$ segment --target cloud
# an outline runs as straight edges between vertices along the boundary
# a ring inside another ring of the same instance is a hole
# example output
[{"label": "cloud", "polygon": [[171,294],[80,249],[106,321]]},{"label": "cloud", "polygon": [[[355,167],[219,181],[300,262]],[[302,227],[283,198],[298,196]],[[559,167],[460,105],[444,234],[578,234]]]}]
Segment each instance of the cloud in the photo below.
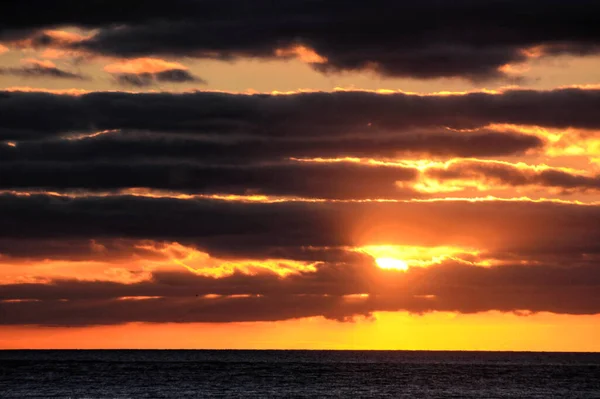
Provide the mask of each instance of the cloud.
[{"label": "cloud", "polygon": [[[600,258],[600,251],[592,245],[565,245],[554,247],[546,246],[541,243],[524,247],[512,244],[492,249],[441,245],[426,246],[402,245],[332,246],[280,245],[264,242],[245,244],[232,237],[222,240],[207,239],[194,241],[180,241],[114,238],[13,238],[5,237],[0,239],[0,254],[5,265],[19,265],[21,271],[34,270],[26,274],[31,276],[39,265],[45,269],[55,270],[52,261],[59,271],[67,262],[75,262],[76,266],[84,262],[95,263],[100,270],[120,268],[130,272],[139,267],[147,271],[164,268],[185,267],[199,274],[210,276],[230,275],[234,270],[246,270],[245,273],[255,274],[267,270],[283,275],[295,270],[309,269],[319,263],[370,264],[374,258],[388,258],[404,260],[409,267],[429,267],[447,260],[453,260],[476,266],[488,267],[492,265],[520,264],[556,266],[578,266],[597,263]],[[82,268],[74,268],[76,278],[88,279],[87,270],[82,273]],[[494,245],[491,239],[480,245]],[[289,268],[290,264],[302,267]]]},{"label": "cloud", "polygon": [[167,61],[155,58],[139,58],[130,60],[122,60],[105,66],[104,70],[112,74],[119,84],[127,86],[135,86],[139,87],[150,86],[159,83],[173,83],[196,82],[204,84],[207,83],[202,79],[197,77],[188,71],[187,67],[177,62]]},{"label": "cloud", "polygon": [[49,283],[6,284],[0,287],[2,324],[86,325],[137,322],[215,322],[272,321],[317,316],[343,321],[380,311],[406,311],[417,313],[444,311],[471,313],[494,310],[508,312],[549,312],[569,314],[600,314],[600,274],[594,265],[568,267],[516,265],[480,267],[449,261],[429,268],[413,268],[405,272],[381,270],[370,264],[323,264],[315,271],[300,272],[283,277],[267,272],[251,275],[238,272],[226,277],[217,278],[194,275],[186,272],[152,272],[151,279],[127,284],[104,281],[55,280]]},{"label": "cloud", "polygon": [[510,187],[557,188],[566,193],[577,191],[581,192],[600,189],[600,176],[581,171],[564,168],[555,168],[544,165],[537,166],[521,163],[513,164],[505,162],[495,161],[467,160],[453,160],[442,165],[435,165],[426,169],[417,184],[424,188],[424,192],[445,191],[458,191],[471,187],[481,190],[490,189],[499,189]]},{"label": "cloud", "polygon": [[[168,3],[156,1],[131,1],[126,6],[113,0],[79,7],[62,0],[52,1],[53,12],[31,19],[31,1],[26,5],[14,4],[3,6],[3,14],[13,16],[4,26],[0,34],[8,38],[55,26],[70,26],[98,30],[92,37],[74,44],[77,48],[111,56],[134,57],[153,55],[229,59],[240,57],[265,58],[311,55],[303,58],[318,70],[327,72],[371,70],[385,76],[422,78],[459,77],[473,80],[513,78],[503,67],[526,62],[531,58],[559,54],[582,56],[598,53],[599,37],[593,17],[597,4],[590,0],[571,1],[568,8],[560,0],[551,0],[540,7],[539,2],[510,0],[486,4],[470,0],[443,2],[432,0],[399,3],[391,0],[375,0],[366,8],[361,5],[338,1],[316,2],[293,0],[278,4],[262,0],[255,1],[249,6],[239,0],[214,1],[175,0]],[[120,8],[119,15],[106,11]],[[306,49],[299,54],[289,49]]]},{"label": "cloud", "polygon": [[332,247],[388,244],[426,246],[453,246],[491,250],[518,251],[528,247],[530,251],[578,251],[583,254],[600,252],[597,238],[600,234],[600,207],[593,205],[577,205],[546,202],[510,201],[488,201],[480,202],[458,201],[414,202],[306,202],[250,203],[202,199],[154,198],[123,196],[70,198],[44,195],[18,196],[6,194],[0,196],[0,217],[3,222],[0,238],[23,239],[142,239],[175,241],[211,252],[263,247]]},{"label": "cloud", "polygon": [[[158,266],[173,266],[185,262],[188,266],[197,270],[222,267],[227,261],[242,261],[256,265],[263,266],[270,261],[277,261],[278,266],[283,266],[285,262],[334,262],[353,263],[370,261],[370,257],[362,252],[343,247],[316,247],[294,246],[281,247],[275,246],[224,248],[210,248],[211,253],[207,253],[204,248],[197,248],[192,245],[186,246],[176,242],[117,238],[101,239],[55,239],[1,238],[0,243],[0,255],[6,264],[13,263],[32,266],[42,260],[48,261],[95,262],[105,262],[109,267],[122,266],[126,261],[125,267],[130,268],[138,261],[147,266],[149,262],[162,261]],[[258,271],[262,267],[255,267]],[[81,278],[84,274],[78,274]]]},{"label": "cloud", "polygon": [[74,140],[25,141],[14,147],[0,146],[0,163],[29,161],[33,162],[48,161],[75,162],[101,160],[115,162],[149,160],[165,160],[192,161],[206,163],[231,164],[283,161],[292,158],[364,158],[395,159],[400,156],[415,154],[419,155],[459,157],[512,155],[543,149],[544,142],[535,136],[510,132],[496,132],[485,129],[465,134],[449,131],[445,129],[431,129],[402,132],[393,136],[377,138],[363,137],[317,138],[311,137],[288,139],[249,138],[236,140],[203,139],[166,134],[129,131],[115,131]]},{"label": "cloud", "polygon": [[142,87],[151,86],[160,83],[176,83],[195,82],[203,84],[207,84],[204,80],[195,76],[186,70],[178,69],[173,69],[155,73],[141,73],[137,74],[129,73],[115,74],[114,76],[116,80],[120,85]]},{"label": "cloud", "polygon": [[71,79],[77,79],[82,80],[87,78],[79,73],[70,72],[59,68],[52,62],[32,59],[28,59],[23,61],[24,66],[17,68],[0,68],[0,75],[10,75],[28,78],[48,78]]},{"label": "cloud", "polygon": [[[90,37],[88,37],[77,33],[61,30],[46,30],[36,34],[36,35],[29,38],[29,45],[34,48],[45,48],[45,47],[66,49],[70,44],[80,42]],[[20,43],[24,45],[28,43]]]},{"label": "cloud", "polygon": [[351,163],[291,163],[268,165],[250,165],[228,166],[192,164],[175,160],[170,162],[153,162],[131,163],[126,162],[108,163],[103,162],[72,164],[62,162],[52,163],[0,163],[0,188],[11,189],[43,188],[51,191],[67,189],[102,190],[115,190],[134,187],[173,190],[186,193],[230,194],[251,194],[332,199],[381,198],[406,198],[415,193],[397,187],[395,182],[416,179],[417,170],[402,167]]},{"label": "cloud", "polygon": [[[155,269],[126,284],[117,281],[61,279],[31,283],[4,283],[0,288],[0,308],[3,324],[82,325],[113,324],[132,322],[219,322],[281,320],[317,316],[343,321],[380,311],[407,311],[417,313],[441,311],[468,313],[495,310],[510,312],[550,312],[570,314],[600,314],[598,259],[600,255],[600,208],[595,205],[577,205],[546,202],[508,201],[469,202],[465,201],[407,202],[388,203],[320,202],[249,203],[192,199],[184,200],[119,196],[70,198],[44,195],[4,195],[0,196],[0,252],[5,262],[21,259],[89,259],[126,264],[136,259],[178,264],[168,256],[186,260],[188,251],[202,251],[220,259],[253,259],[261,263],[273,258],[311,262],[312,268],[293,270],[284,277],[265,267],[217,275]],[[405,272],[379,269],[369,255],[353,250],[362,245],[438,246],[481,249],[432,260],[426,267],[414,266]],[[210,263],[204,259],[198,267]]]},{"label": "cloud", "polygon": [[23,51],[37,51],[41,52],[41,57],[46,58],[53,59],[70,58],[74,61],[78,62],[84,59],[93,57],[94,55],[84,50],[76,50],[71,47],[76,43],[81,42],[90,36],[80,34],[65,30],[56,30],[48,29],[34,32],[30,35],[23,38],[18,38],[7,41],[12,47],[17,48]]},{"label": "cloud", "polygon": [[131,74],[154,73],[162,72],[172,70],[186,70],[187,68],[180,63],[176,62],[168,61],[156,58],[136,58],[138,59],[125,60],[121,60],[107,65],[103,68],[106,72],[114,74]]},{"label": "cloud", "polygon": [[4,238],[0,240],[0,257],[5,263],[14,262],[38,262],[42,260],[56,260],[82,262],[90,260],[94,262],[109,262],[126,261],[131,262],[137,259],[143,259],[148,262],[158,259],[168,259],[160,250],[166,247],[167,243],[142,240],[112,239],[107,240],[63,239],[48,239],[36,240]]},{"label": "cloud", "polygon": [[[80,133],[116,129],[129,129],[168,133],[185,133],[193,135],[218,135],[222,138],[254,137],[259,138],[305,138],[368,137],[372,139],[414,131],[419,128],[476,129],[495,123],[544,126],[558,128],[574,127],[594,129],[600,128],[600,117],[597,110],[600,105],[600,90],[558,89],[550,91],[512,90],[497,94],[479,92],[460,95],[437,95],[381,94],[369,92],[320,92],[283,95],[246,95],[215,92],[163,93],[96,92],[74,96],[29,92],[0,92],[0,111],[7,116],[0,121],[0,139],[17,141],[35,138],[44,138],[74,132]],[[36,110],[37,118],[30,118],[32,109]]]},{"label": "cloud", "polygon": [[[13,161],[9,158],[0,163],[0,189],[13,190],[67,192],[76,190],[89,193],[114,192],[135,188],[176,192],[182,194],[255,195],[312,199],[361,200],[405,199],[420,198],[436,193],[460,192],[471,188],[481,191],[524,187],[533,190],[559,190],[564,194],[600,190],[600,176],[572,169],[492,161],[454,159],[447,162],[430,162],[425,166],[409,161],[394,164],[341,161],[287,161],[263,164],[258,157],[248,164],[239,159],[227,166],[225,157],[204,159],[197,153],[199,163],[175,157],[171,158],[164,152],[152,161],[152,155],[147,154],[146,158],[126,160],[126,150],[123,156],[110,163],[98,153],[96,160],[69,162],[54,155],[55,161],[38,161],[25,158]],[[4,146],[8,154],[19,147]],[[86,158],[86,153],[78,153],[77,157]]]}]

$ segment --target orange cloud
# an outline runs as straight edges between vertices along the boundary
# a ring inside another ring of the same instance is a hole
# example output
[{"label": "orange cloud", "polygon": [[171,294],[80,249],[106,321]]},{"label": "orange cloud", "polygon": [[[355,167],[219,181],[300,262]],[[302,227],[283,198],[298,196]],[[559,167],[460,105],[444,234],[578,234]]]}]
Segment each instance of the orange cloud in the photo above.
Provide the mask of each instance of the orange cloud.
[{"label": "orange cloud", "polygon": [[449,260],[457,261],[476,266],[490,266],[492,263],[488,260],[484,260],[479,258],[481,251],[472,249],[456,247],[440,246],[429,247],[419,246],[379,245],[369,245],[351,249],[360,253],[364,253],[372,257],[378,266],[387,269],[394,269],[407,270],[412,267],[426,267],[442,263]]},{"label": "orange cloud", "polygon": [[43,33],[51,38],[54,42],[62,45],[69,44],[82,41],[90,37],[76,33],[62,30],[47,30]]},{"label": "orange cloud", "polygon": [[9,51],[9,49],[5,46],[1,44],[0,45],[0,54],[2,54]]},{"label": "orange cloud", "polygon": [[39,93],[37,92],[45,93],[61,95],[67,95],[75,97],[81,96],[87,94],[91,92],[90,90],[76,88],[64,89],[54,89],[40,88],[25,86],[9,86],[11,87],[4,88],[3,91],[10,92],[22,92]]},{"label": "orange cloud", "polygon": [[22,59],[21,62],[22,64],[30,66],[38,66],[44,68],[56,68],[56,64],[54,62],[47,60],[41,60],[30,58],[26,58],[28,59]]},{"label": "orange cloud", "polygon": [[519,63],[521,64],[506,64],[498,68],[499,71],[508,75],[521,75],[526,72],[530,70],[530,66],[527,64]]},{"label": "orange cloud", "polygon": [[505,189],[517,187],[531,187],[537,189],[586,190],[600,190],[600,180],[595,175],[579,170],[563,167],[550,167],[544,164],[536,165],[530,165],[522,162],[514,163],[491,160],[465,159],[454,159],[446,162],[434,163],[421,170],[420,177],[416,183],[402,183],[409,184],[417,191],[427,193],[438,193],[462,191],[468,188],[473,188],[479,191],[487,191],[493,189]]},{"label": "orange cloud", "polygon": [[[385,165],[391,167],[409,168],[417,170],[417,178],[413,181],[396,181],[398,188],[411,189],[415,191],[414,201],[423,200],[415,194],[419,193],[433,195],[461,192],[470,189],[480,192],[484,192],[516,189],[519,194],[526,189],[537,191],[544,190],[552,194],[594,191],[600,190],[600,178],[597,173],[570,167],[554,167],[544,164],[528,164],[524,162],[512,162],[472,158],[455,158],[445,161],[421,159],[408,159],[386,160],[344,157],[346,158],[290,158],[296,162],[311,163],[340,163],[344,162],[368,165]],[[592,148],[599,140],[591,139],[592,143],[587,148]],[[486,198],[495,198],[492,194]]]},{"label": "orange cloud", "polygon": [[[4,324],[33,324],[76,325],[113,324],[130,321],[165,322],[223,322],[279,320],[321,316],[340,321],[349,321],[359,316],[371,317],[375,311],[407,311],[421,313],[436,311],[450,311],[458,313],[475,313],[493,310],[529,314],[546,311],[567,314],[597,314],[600,304],[595,296],[598,284],[594,257],[579,265],[564,266],[564,257],[559,257],[553,262],[530,262],[480,267],[473,262],[448,259],[426,268],[421,267],[391,271],[383,265],[378,268],[361,258],[357,262],[323,263],[314,271],[306,271],[282,277],[272,273],[231,275],[222,277],[195,275],[179,271],[154,271],[147,280],[130,283],[69,279],[2,285],[4,303]],[[55,309],[64,316],[58,322],[46,313],[48,309]],[[135,299],[138,303],[119,304],[122,298]]]},{"label": "orange cloud", "polygon": [[268,272],[274,273],[280,276],[284,276],[296,273],[316,270],[314,264],[283,259],[251,260],[253,259],[231,260],[221,259],[213,257],[209,254],[180,244],[175,242],[168,244],[158,244],[151,242],[144,244],[140,244],[135,248],[156,252],[164,256],[167,264],[163,260],[153,268],[161,269],[165,266],[179,266],[197,275],[213,277],[218,278],[232,275],[237,271],[245,274],[252,275]]},{"label": "orange cloud", "polygon": [[88,52],[71,48],[72,44],[80,42],[89,38],[91,36],[63,30],[45,30],[28,38],[11,42],[11,44],[20,49],[27,51],[43,49],[41,56],[46,58],[59,59],[57,58],[92,56]]},{"label": "orange cloud", "polygon": [[48,48],[50,49],[45,49],[41,54],[42,58],[57,59],[64,58],[68,56],[74,55],[74,53],[58,49]]},{"label": "orange cloud", "polygon": [[486,127],[494,131],[511,132],[538,136],[546,141],[545,155],[552,157],[576,156],[587,157],[593,160],[600,158],[600,131],[574,128],[565,128],[561,129],[538,126],[526,125],[498,124],[492,124]]},{"label": "orange cloud", "polygon": [[176,242],[160,242],[149,240],[98,240],[76,241],[69,243],[61,243],[57,241],[38,242],[35,251],[30,251],[27,257],[10,257],[0,251],[0,266],[4,272],[0,279],[0,284],[15,283],[31,283],[56,279],[64,279],[75,278],[82,281],[94,281],[99,280],[129,284],[149,279],[151,271],[187,271],[199,276],[222,278],[238,273],[248,275],[273,274],[283,277],[302,272],[314,272],[316,263],[312,262],[287,259],[228,259],[212,256],[208,253]]},{"label": "orange cloud", "polygon": [[[448,202],[514,202],[549,203],[580,205],[600,205],[600,199],[585,199],[537,197],[523,195],[517,196],[506,196],[502,197],[489,194],[484,196],[480,195],[458,196],[439,196],[424,198],[400,199],[382,199],[378,198],[364,199],[328,199],[259,195],[233,195],[211,194],[185,194],[174,191],[170,191],[151,189],[130,188],[116,191],[99,191],[89,192],[84,190],[68,191],[26,190],[0,190],[0,194],[6,194],[21,197],[28,197],[36,195],[47,195],[53,197],[73,198],[102,197],[116,197],[124,195],[135,197],[189,200],[194,199],[206,199],[236,203],[259,203],[270,204],[291,202],[306,203],[423,203]],[[13,142],[6,145],[13,146]]]},{"label": "orange cloud", "polygon": [[45,31],[45,35],[50,38],[50,45],[42,52],[41,57],[54,59],[70,57],[90,57],[93,55],[81,50],[75,50],[68,47],[74,43],[80,42],[90,37],[91,36],[82,35],[72,32],[57,30],[50,31]]},{"label": "orange cloud", "polygon": [[171,62],[156,58],[138,58],[136,59],[119,61],[105,66],[104,71],[115,74],[127,73],[134,74],[153,73],[157,73],[175,69],[180,70],[187,70],[188,68],[177,62]]},{"label": "orange cloud", "polygon": [[323,64],[327,62],[327,58],[322,56],[318,54],[313,50],[305,46],[301,45],[292,46],[292,47],[277,49],[274,54],[278,57],[286,58],[293,57],[305,63],[314,63]]}]

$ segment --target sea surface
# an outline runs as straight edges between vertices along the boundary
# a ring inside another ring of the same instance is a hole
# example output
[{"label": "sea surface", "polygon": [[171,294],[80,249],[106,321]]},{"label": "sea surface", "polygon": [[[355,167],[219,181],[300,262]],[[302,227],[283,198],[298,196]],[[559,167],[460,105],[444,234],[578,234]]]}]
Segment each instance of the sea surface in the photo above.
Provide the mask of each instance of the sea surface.
[{"label": "sea surface", "polygon": [[0,398],[194,398],[211,397],[234,398],[238,397],[261,398],[276,397],[295,398],[356,398],[360,397],[409,398],[600,398],[600,354],[548,353],[365,351],[160,351],[134,350],[95,351],[0,351]]}]

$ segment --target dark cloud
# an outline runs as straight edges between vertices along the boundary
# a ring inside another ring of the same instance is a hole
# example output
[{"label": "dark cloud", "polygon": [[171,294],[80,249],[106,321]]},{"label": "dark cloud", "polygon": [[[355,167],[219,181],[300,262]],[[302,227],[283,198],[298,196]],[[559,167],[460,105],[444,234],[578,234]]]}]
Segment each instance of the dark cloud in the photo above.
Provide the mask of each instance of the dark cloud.
[{"label": "dark cloud", "polygon": [[120,84],[126,86],[133,86],[142,87],[155,85],[161,83],[178,83],[195,82],[203,84],[207,84],[204,80],[183,69],[172,69],[154,73],[147,72],[139,73],[122,73],[114,74],[116,81]]},{"label": "dark cloud", "polygon": [[[569,314],[600,314],[600,271],[595,265],[572,267],[509,265],[490,267],[478,267],[455,262],[447,262],[427,268],[413,268],[406,272],[380,270],[369,263],[360,265],[338,264],[323,264],[314,272],[303,272],[282,277],[267,272],[253,275],[238,273],[222,278],[205,277],[184,272],[154,272],[150,280],[128,284],[98,281],[58,280],[48,283],[6,284],[0,287],[0,310],[3,316],[0,323],[8,324],[84,325],[135,322],[209,322],[272,321],[303,317],[320,316],[342,321],[351,320],[354,316],[370,314],[377,311],[407,311],[415,313],[442,311],[470,313],[494,310],[509,312],[549,312]],[[117,299],[124,297],[160,297],[155,299]],[[350,297],[356,294],[369,294],[369,297]],[[205,295],[220,295],[211,298]]]},{"label": "dark cloud", "polygon": [[189,71],[181,69],[171,69],[155,73],[155,79],[160,82],[171,82],[175,83],[190,82],[198,82],[207,83],[190,73]]},{"label": "dark cloud", "polygon": [[[30,0],[2,5],[2,15],[12,15],[0,31],[7,38],[42,28],[66,25],[100,29],[93,37],[76,46],[111,56],[172,55],[230,59],[238,57],[273,58],[278,49],[300,45],[312,48],[328,61],[315,65],[318,70],[341,71],[371,69],[385,76],[404,76],[421,78],[458,77],[477,79],[508,78],[499,68],[506,64],[526,61],[525,49],[541,45],[547,54],[573,54],[579,56],[598,53],[600,33],[594,16],[599,6],[594,0],[578,0],[567,3],[560,0],[545,1],[542,7],[539,1],[506,0],[489,3],[472,0],[401,2],[389,0],[375,0],[366,5],[357,2],[294,0],[276,3],[266,0],[254,1],[250,4],[239,0],[221,0],[131,1],[126,4],[112,0],[76,6],[64,0],[45,2]],[[31,10],[43,8],[45,12],[33,17]]]},{"label": "dark cloud", "polygon": [[207,166],[182,163],[90,163],[71,164],[67,163],[40,163],[26,162],[0,164],[0,188],[11,189],[45,189],[51,191],[68,189],[101,190],[115,190],[129,188],[148,188],[172,190],[185,193],[228,194],[240,195],[249,194],[335,199],[405,198],[415,194],[411,190],[402,190],[396,185],[397,181],[415,180],[417,173],[416,169],[390,166],[366,165],[346,162],[334,163],[290,163],[273,165]]},{"label": "dark cloud", "polygon": [[413,188],[422,176],[428,181],[435,179],[441,183],[459,181],[484,184],[500,188],[505,186],[562,189],[565,194],[600,189],[600,178],[595,175],[588,175],[556,169],[537,169],[520,165],[465,160],[453,162],[446,166],[427,169],[423,174],[415,167],[388,165],[366,164],[351,162],[295,162],[235,164],[226,165],[213,158],[213,164],[187,162],[176,159],[133,161],[126,162],[122,159],[109,162],[101,159],[84,162],[34,161],[0,162],[0,189],[9,190],[73,192],[77,191],[91,193],[101,191],[115,192],[119,190],[136,188],[164,190],[189,194],[260,195],[343,200],[425,198],[424,194]]},{"label": "dark cloud", "polygon": [[34,64],[30,65],[26,65],[21,67],[9,68],[0,68],[0,75],[9,75],[27,78],[47,78],[70,79],[75,79],[84,80],[88,78],[83,75],[67,71],[54,66],[50,66],[41,64]]},{"label": "dark cloud", "polygon": [[[135,322],[220,322],[282,320],[316,315],[343,321],[381,311],[407,311],[411,312],[448,311],[467,313],[495,310],[510,312],[551,312],[569,314],[600,314],[600,269],[596,266],[600,252],[600,207],[541,202],[501,201],[479,202],[455,201],[392,203],[311,203],[307,202],[261,203],[122,197],[93,197],[76,199],[37,195],[25,196],[1,195],[0,200],[0,253],[11,258],[93,259],[110,261],[140,258],[163,260],[160,250],[174,241],[219,256],[250,259],[282,258],[316,262],[316,271],[302,271],[283,278],[265,269],[248,274],[239,272],[219,278],[174,271],[154,271],[149,280],[125,284],[103,281],[56,280],[50,282],[5,284],[0,287],[0,324],[89,325]],[[462,246],[490,250],[480,255],[459,255],[427,268],[412,268],[405,272],[378,269],[371,257],[344,248],[365,243],[434,246]],[[482,267],[469,264],[483,259],[504,260],[501,265]],[[160,241],[141,246],[140,238]],[[366,298],[350,295],[369,294]]]},{"label": "dark cloud", "polygon": [[226,248],[213,247],[195,248],[192,242],[190,246],[183,246],[178,243],[163,241],[120,239],[22,239],[0,238],[0,256],[3,260],[13,263],[25,264],[42,260],[88,261],[92,259],[96,261],[113,262],[148,260],[165,261],[172,261],[173,257],[185,258],[192,251],[209,251],[213,258],[233,260],[246,260],[251,259],[257,261],[272,259],[282,259],[305,262],[317,262],[368,263],[371,257],[363,253],[350,250],[344,247],[319,247],[291,246],[281,247],[264,245],[260,246],[239,246]]},{"label": "dark cloud", "polygon": [[232,164],[286,160],[290,158],[339,158],[348,157],[371,158],[395,158],[400,155],[413,154],[466,157],[514,155],[542,147],[544,143],[538,137],[507,132],[497,132],[485,130],[464,134],[437,129],[432,131],[408,132],[390,137],[372,138],[364,137],[324,139],[314,138],[278,139],[204,140],[165,134],[154,134],[130,132],[115,132],[77,140],[54,140],[23,142],[15,147],[0,145],[0,163],[19,161],[52,161],[73,162],[99,160],[121,161],[169,159],[184,160],[208,163]]},{"label": "dark cloud", "polygon": [[[473,129],[493,123],[529,124],[558,128],[570,127],[600,129],[600,90],[559,89],[550,91],[511,90],[501,94],[476,93],[450,96],[424,96],[401,94],[386,95],[367,92],[302,93],[291,95],[244,95],[212,92],[176,93],[136,93],[98,92],[75,96],[21,92],[0,92],[0,111],[3,116],[0,122],[0,139],[15,140],[50,137],[71,132],[92,132],[109,129],[127,129],[226,137],[297,138],[301,137],[328,138],[359,136],[376,139],[413,132],[415,128],[449,127],[459,129]],[[34,109],[37,118],[30,117]]]},{"label": "dark cloud", "polygon": [[600,222],[600,207],[546,202],[504,201],[471,202],[465,201],[407,202],[392,203],[370,202],[320,202],[246,203],[200,199],[186,200],[121,196],[107,197],[69,198],[41,195],[19,196],[5,194],[0,197],[1,238],[20,239],[145,239],[175,241],[225,253],[227,249],[259,247],[330,247],[383,244],[468,247],[492,250],[514,251],[524,248],[534,249],[571,250],[578,247],[579,252],[599,252]]},{"label": "dark cloud", "polygon": [[[231,236],[229,240],[212,240],[208,238],[200,240],[180,240],[180,242],[126,239],[119,238],[89,239],[70,238],[66,239],[44,238],[40,239],[20,238],[0,238],[0,256],[5,262],[25,267],[36,266],[38,261],[91,261],[112,263],[117,267],[125,267],[125,262],[155,261],[172,263],[174,258],[184,260],[192,254],[204,253],[210,255],[212,264],[218,263],[218,260],[237,261],[243,266],[250,260],[256,263],[267,260],[283,260],[314,263],[357,265],[370,265],[374,259],[367,253],[344,246],[338,247],[333,246],[321,247],[299,245],[275,246],[265,242],[245,244]],[[580,267],[597,264],[600,260],[600,247],[588,242],[564,244],[560,246],[549,245],[539,242],[534,245],[528,244],[524,247],[513,244],[494,251],[481,250],[476,254],[467,249],[453,253],[451,258],[466,262],[491,262],[495,264],[518,264],[543,265],[555,267]],[[427,251],[427,247],[422,247],[422,251]],[[204,267],[201,261],[198,266]],[[135,273],[135,269],[128,272]]]},{"label": "dark cloud", "polygon": [[143,240],[111,239],[100,240],[92,239],[45,239],[37,240],[2,238],[0,242],[0,256],[3,260],[18,263],[36,262],[42,260],[90,261],[88,260],[109,262],[120,261],[130,261],[142,259],[147,260],[168,260],[170,255],[160,251],[169,247],[172,243]]}]

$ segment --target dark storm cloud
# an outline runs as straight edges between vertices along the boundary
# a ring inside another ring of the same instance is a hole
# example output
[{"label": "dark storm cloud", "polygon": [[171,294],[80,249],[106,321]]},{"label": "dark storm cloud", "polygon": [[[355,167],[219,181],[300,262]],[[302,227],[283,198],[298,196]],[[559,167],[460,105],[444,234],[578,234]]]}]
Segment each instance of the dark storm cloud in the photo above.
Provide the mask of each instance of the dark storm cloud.
[{"label": "dark storm cloud", "polygon": [[[474,0],[401,2],[386,0],[364,2],[292,0],[281,2],[258,0],[250,3],[239,0],[219,0],[127,1],[88,2],[76,5],[69,1],[59,0],[52,1],[30,0],[3,4],[0,13],[10,16],[0,29],[0,35],[9,38],[47,27],[70,26],[100,29],[94,37],[76,45],[81,48],[112,56],[171,55],[231,59],[237,57],[274,58],[277,49],[299,45],[310,47],[327,59],[326,63],[316,64],[317,69],[328,71],[373,69],[384,76],[405,76],[421,78],[450,77],[458,76],[470,79],[507,78],[498,68],[506,64],[524,61],[527,57],[521,50],[535,46],[544,46],[547,53],[584,55],[598,53],[600,33],[595,17],[599,4],[593,0],[560,1],[510,0],[483,2]],[[43,8],[44,12],[31,12]]]},{"label": "dark storm cloud", "polygon": [[[0,287],[1,324],[91,325],[133,322],[221,322],[282,320],[301,317],[320,316],[347,322],[357,315],[368,315],[377,311],[407,311],[417,313],[444,311],[467,313],[495,310],[510,312],[550,312],[568,314],[600,314],[600,272],[595,265],[572,267],[509,265],[483,268],[454,262],[447,262],[424,269],[416,268],[404,272],[379,270],[370,263],[361,265],[323,264],[314,272],[303,272],[283,278],[271,273],[248,275],[237,273],[227,277],[217,278],[198,276],[185,272],[154,272],[150,280],[130,284],[96,281],[56,280],[50,283],[7,284]],[[150,297],[161,297],[156,299],[117,300],[124,297]],[[367,298],[347,297],[353,294],[370,294]],[[211,298],[204,295],[222,295]]]},{"label": "dark storm cloud", "polygon": [[21,239],[100,239],[115,238],[178,241],[201,248],[214,249],[226,254],[227,248],[272,247],[327,247],[384,244],[438,246],[461,246],[509,251],[524,248],[552,248],[556,251],[578,248],[580,252],[599,252],[600,222],[600,208],[596,206],[585,206],[544,202],[506,201],[474,202],[460,201],[389,203],[292,202],[276,203],[246,203],[199,199],[187,200],[120,196],[110,197],[94,197],[74,199],[42,195],[18,196],[5,194],[0,196],[0,238]]},{"label": "dark storm cloud", "polygon": [[325,313],[328,318],[342,321],[348,320],[355,314],[363,312],[367,315],[368,307],[361,304],[345,304],[343,298],[330,296],[290,296],[280,297],[251,297],[247,298],[229,297],[214,299],[196,299],[186,298],[124,301],[120,300],[78,301],[56,301],[8,303],[0,303],[0,325],[16,325],[79,326],[119,324],[133,321],[178,323],[207,322],[227,323],[228,322],[275,321],[321,315]]},{"label": "dark storm cloud", "polygon": [[[473,129],[493,123],[529,124],[560,128],[573,127],[594,129],[600,128],[600,90],[559,89],[551,91],[512,90],[502,94],[474,93],[450,96],[423,96],[403,94],[385,95],[367,92],[302,93],[291,95],[246,95],[212,92],[176,93],[136,93],[98,92],[75,96],[30,92],[0,92],[0,139],[15,140],[50,137],[70,132],[92,132],[109,129],[129,129],[159,132],[182,132],[197,134],[209,134],[232,138],[243,136],[252,136],[266,138],[333,138],[351,135],[381,139],[387,135],[407,133],[416,128],[448,127],[460,129]],[[30,118],[34,110],[37,118]]]},{"label": "dark storm cloud", "polygon": [[52,260],[85,261],[109,261],[132,260],[142,258],[146,260],[165,260],[170,257],[162,252],[170,243],[139,240],[115,239],[102,240],[88,239],[45,239],[37,240],[2,238],[0,242],[0,256],[3,260],[18,263],[25,263],[29,261]]},{"label": "dark storm cloud", "polygon": [[413,192],[400,190],[395,182],[415,180],[417,173],[416,169],[390,166],[364,165],[353,163],[292,163],[272,165],[206,166],[182,163],[83,163],[79,164],[59,163],[40,163],[27,162],[0,164],[0,189],[45,189],[50,191],[69,189],[102,190],[115,190],[129,188],[148,188],[172,190],[188,193],[221,194],[253,194],[333,199],[406,198],[412,196]]},{"label": "dark storm cloud", "polygon": [[558,169],[542,169],[538,170],[516,165],[471,161],[459,161],[442,168],[432,168],[426,171],[426,177],[442,180],[477,180],[499,185],[520,186],[531,185],[563,189],[567,191],[576,191],[596,190],[600,189],[600,176],[594,175],[590,176],[572,173]]},{"label": "dark storm cloud", "polygon": [[121,239],[23,239],[0,238],[0,256],[7,262],[25,265],[31,262],[47,260],[88,261],[90,260],[112,262],[147,260],[170,261],[178,254],[185,256],[187,250],[210,251],[211,257],[220,259],[237,260],[257,260],[282,259],[306,262],[322,262],[365,263],[371,259],[368,255],[341,247],[267,246],[242,245],[223,247],[210,247],[195,248],[193,241],[188,248],[172,242],[143,240]]},{"label": "dark storm cloud", "polygon": [[54,66],[45,65],[35,63],[37,64],[27,65],[19,67],[9,68],[0,68],[0,75],[9,75],[27,78],[47,78],[70,79],[76,79],[83,80],[88,78],[80,74],[67,71]]},{"label": "dark storm cloud", "polygon": [[118,73],[113,75],[119,84],[126,86],[131,86],[142,87],[151,86],[160,83],[178,83],[195,82],[203,84],[207,84],[204,80],[183,69],[172,69],[154,73],[147,72],[139,73]]},{"label": "dark storm cloud", "polygon": [[50,161],[73,162],[100,160],[115,162],[121,161],[170,159],[223,164],[234,164],[256,162],[281,161],[290,158],[339,158],[348,157],[371,158],[393,158],[401,154],[424,154],[436,156],[456,156],[463,157],[511,155],[542,147],[544,142],[535,136],[483,130],[467,134],[462,134],[438,129],[431,132],[404,133],[393,137],[370,138],[364,137],[329,139],[310,138],[300,139],[249,139],[232,141],[200,140],[189,137],[174,137],[167,134],[149,134],[130,132],[114,132],[77,140],[54,140],[22,142],[17,146],[0,145],[0,163],[23,161]]},{"label": "dark storm cloud", "polygon": [[258,204],[230,203],[221,201],[156,199],[129,197],[94,197],[78,200],[44,196],[17,197],[3,194],[0,198],[3,227],[0,231],[2,238],[88,239],[121,238],[184,240],[212,243],[249,244],[253,243],[271,246],[303,244],[321,246],[336,240],[335,210],[329,204],[314,204],[308,207],[302,203],[288,203],[283,207],[278,204]]}]

